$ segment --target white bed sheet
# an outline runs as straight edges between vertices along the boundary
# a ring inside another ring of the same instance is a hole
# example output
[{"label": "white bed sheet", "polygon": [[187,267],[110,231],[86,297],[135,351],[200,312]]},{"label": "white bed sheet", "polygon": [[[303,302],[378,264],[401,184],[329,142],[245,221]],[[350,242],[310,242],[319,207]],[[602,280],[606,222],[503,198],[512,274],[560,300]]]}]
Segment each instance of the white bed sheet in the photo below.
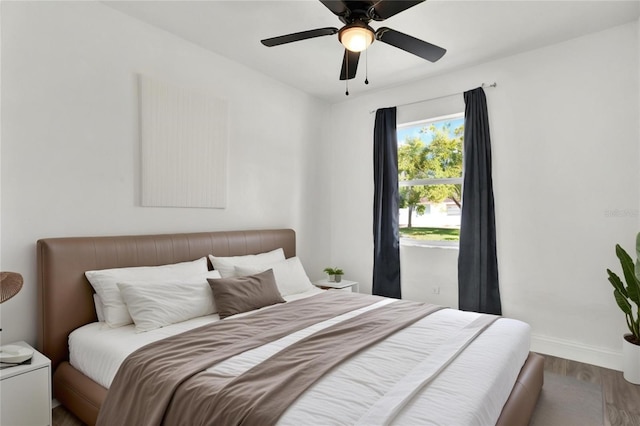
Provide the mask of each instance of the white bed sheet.
[{"label": "white bed sheet", "polygon": [[[402,377],[410,371],[455,330],[473,321],[479,314],[445,309],[430,315],[408,328],[377,344],[374,348],[351,358],[316,383],[291,406],[280,419],[280,424],[297,425],[326,424],[354,424],[368,410],[372,402],[377,400]],[[528,325],[520,321],[501,318],[488,328],[431,383],[427,386],[405,408],[393,423],[412,425],[494,425],[529,352],[530,330]],[[119,366],[129,353],[150,342],[218,320],[216,314],[144,333],[136,333],[132,325],[111,330],[97,323],[87,325],[73,332],[69,339],[72,365],[97,382],[108,388]],[[288,345],[316,331],[393,301],[389,299],[371,306],[356,310],[305,329],[272,343],[234,357],[209,369],[212,373],[226,377],[240,374]],[[286,299],[291,300],[317,294],[316,290]]]}]

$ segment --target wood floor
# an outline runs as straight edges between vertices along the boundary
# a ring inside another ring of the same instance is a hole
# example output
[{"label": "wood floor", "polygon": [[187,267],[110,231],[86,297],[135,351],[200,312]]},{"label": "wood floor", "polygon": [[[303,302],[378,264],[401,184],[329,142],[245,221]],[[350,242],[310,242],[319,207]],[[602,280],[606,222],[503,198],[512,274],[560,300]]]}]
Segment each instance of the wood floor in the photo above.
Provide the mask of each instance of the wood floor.
[{"label": "wood floor", "polygon": [[[565,359],[545,355],[545,370],[554,373],[601,385],[605,415],[604,426],[640,426],[640,385],[633,385],[625,381],[621,372]],[[78,426],[83,424],[63,407],[59,406],[53,410],[53,426]]]},{"label": "wood floor", "polygon": [[640,385],[634,385],[624,380],[622,373],[617,371],[565,359],[545,355],[545,370],[554,373],[601,385],[605,417],[604,426],[640,426]]}]

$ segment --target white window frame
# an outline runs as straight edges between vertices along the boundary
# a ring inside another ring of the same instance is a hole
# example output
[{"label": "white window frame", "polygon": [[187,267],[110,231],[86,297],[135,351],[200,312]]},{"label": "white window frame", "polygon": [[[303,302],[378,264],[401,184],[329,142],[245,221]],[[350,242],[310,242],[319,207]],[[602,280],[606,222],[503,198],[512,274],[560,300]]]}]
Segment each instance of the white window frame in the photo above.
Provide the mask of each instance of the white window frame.
[{"label": "white window frame", "polygon": [[[402,181],[399,180],[399,187],[435,185],[446,184],[458,184],[463,185],[463,175],[459,178],[418,179]],[[400,245],[407,246],[439,247],[450,248],[459,248],[459,241],[443,241],[421,240],[400,237]],[[404,123],[396,126],[396,131],[401,129],[418,125],[426,126],[432,123],[460,118],[464,118],[464,112],[450,114],[427,119]],[[463,154],[463,174],[464,172],[464,152]]]}]

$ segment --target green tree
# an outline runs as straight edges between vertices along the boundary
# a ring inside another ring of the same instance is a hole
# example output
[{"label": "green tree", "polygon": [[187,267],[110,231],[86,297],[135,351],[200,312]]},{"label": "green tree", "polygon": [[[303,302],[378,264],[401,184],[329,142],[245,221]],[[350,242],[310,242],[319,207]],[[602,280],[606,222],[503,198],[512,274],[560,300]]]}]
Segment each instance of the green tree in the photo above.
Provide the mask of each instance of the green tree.
[{"label": "green tree", "polygon": [[[400,181],[460,177],[462,173],[462,158],[463,126],[456,128],[452,134],[449,123],[439,129],[432,125],[421,130],[421,133],[428,133],[432,135],[431,141],[427,145],[419,138],[407,138],[403,144],[398,147],[398,168]],[[450,198],[456,205],[461,206],[461,184],[443,184],[441,185],[411,186],[400,186],[400,208],[408,208],[408,227],[412,228],[412,218],[414,210],[418,215],[424,214],[426,208],[423,202],[425,198],[434,203],[439,203]]]},{"label": "green tree", "polygon": [[[458,126],[452,133],[449,122],[439,129],[432,125],[420,132],[432,134],[432,139],[430,143],[426,148],[426,164],[427,178],[435,179],[440,178],[457,178],[462,176],[463,144],[463,126]],[[444,184],[442,185],[431,185],[426,187],[426,198],[433,203],[440,203],[447,199],[451,199],[458,207],[461,207],[461,191],[462,189],[460,184]]]},{"label": "green tree", "polygon": [[[404,181],[427,178],[426,168],[427,166],[427,149],[424,143],[418,138],[409,138],[403,144],[398,147],[398,168],[400,181]],[[400,198],[400,208],[408,208],[408,227],[412,228],[412,218],[414,209],[420,215],[424,214],[425,210],[425,205],[421,203],[422,199],[427,196],[427,191],[425,186],[402,186],[399,188]]]}]

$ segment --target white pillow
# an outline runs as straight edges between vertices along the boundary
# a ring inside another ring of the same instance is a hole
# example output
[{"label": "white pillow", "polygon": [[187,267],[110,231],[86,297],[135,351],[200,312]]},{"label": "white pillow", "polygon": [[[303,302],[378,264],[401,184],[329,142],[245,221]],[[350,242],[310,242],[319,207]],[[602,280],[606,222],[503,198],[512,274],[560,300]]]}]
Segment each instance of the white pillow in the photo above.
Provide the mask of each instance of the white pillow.
[{"label": "white pillow", "polygon": [[104,322],[103,305],[98,294],[94,293],[93,295],[95,310],[96,310],[97,318],[99,322]]},{"label": "white pillow", "polygon": [[273,269],[273,271],[277,286],[282,296],[286,296],[305,292],[315,288],[308,277],[298,257],[293,257],[286,260],[274,263],[268,264],[249,266],[235,266],[236,274],[241,276],[252,275],[262,272],[268,269]]},{"label": "white pillow", "polygon": [[123,299],[138,331],[143,332],[206,315],[213,314],[216,310],[211,289],[206,278],[222,278],[217,271],[211,271],[183,281],[156,283],[158,282],[126,282],[117,284]]},{"label": "white pillow", "polygon": [[119,268],[91,271],[86,271],[85,275],[102,301],[104,318],[105,322],[111,327],[118,327],[133,323],[117,286],[117,282],[138,281],[169,282],[193,277],[208,272],[206,257],[194,261],[153,267],[141,267]]},{"label": "white pillow", "polygon": [[227,257],[217,257],[209,254],[209,258],[215,270],[218,270],[223,278],[233,277],[237,276],[234,267],[237,266],[251,266],[267,264],[285,260],[284,250],[281,247],[272,251],[254,255],[250,255]]}]

